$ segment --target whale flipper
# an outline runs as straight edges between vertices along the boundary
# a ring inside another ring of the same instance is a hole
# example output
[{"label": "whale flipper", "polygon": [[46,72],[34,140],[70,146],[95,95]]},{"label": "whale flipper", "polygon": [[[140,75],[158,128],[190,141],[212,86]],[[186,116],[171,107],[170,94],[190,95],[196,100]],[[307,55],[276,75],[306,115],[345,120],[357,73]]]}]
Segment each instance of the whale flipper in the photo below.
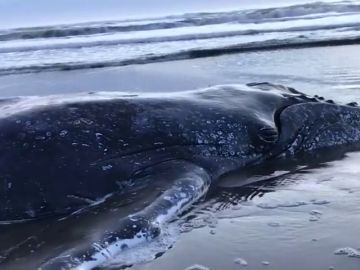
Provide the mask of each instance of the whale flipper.
[{"label": "whale flipper", "polygon": [[100,266],[106,262],[111,258],[118,256],[122,250],[135,246],[145,241],[152,240],[160,234],[162,226],[167,222],[173,219],[189,207],[206,193],[211,181],[210,175],[201,167],[187,161],[171,160],[147,168],[138,173],[134,176],[136,181],[143,181],[143,178],[151,178],[155,181],[166,181],[171,183],[171,188],[167,189],[148,206],[136,213],[120,219],[114,227],[104,229],[105,233],[96,241],[77,249],[73,249],[45,263],[40,269],[45,270],[62,269],[85,270]]}]

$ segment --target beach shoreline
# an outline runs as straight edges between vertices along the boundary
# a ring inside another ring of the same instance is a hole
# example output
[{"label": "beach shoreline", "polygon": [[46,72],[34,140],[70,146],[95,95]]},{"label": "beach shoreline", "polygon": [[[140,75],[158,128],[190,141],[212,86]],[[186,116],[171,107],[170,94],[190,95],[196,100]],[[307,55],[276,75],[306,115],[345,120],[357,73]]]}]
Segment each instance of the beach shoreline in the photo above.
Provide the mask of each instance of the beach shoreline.
[{"label": "beach shoreline", "polygon": [[[242,84],[267,81],[297,87],[310,94],[320,94],[316,91],[324,92],[331,98],[337,93],[337,89],[345,89],[360,90],[359,81],[357,77],[360,59],[359,51],[360,45],[347,45],[343,46],[308,48],[242,53],[210,57],[126,66],[65,71],[56,71],[22,74],[16,74],[0,76],[0,97],[39,95],[66,94],[72,93],[104,91],[134,92],[138,93],[147,92],[169,92],[191,90],[219,84]],[[337,72],[333,67],[342,72],[347,69],[354,74],[343,82],[341,76],[331,76]],[[324,89],[314,89],[314,85],[324,86]]]}]

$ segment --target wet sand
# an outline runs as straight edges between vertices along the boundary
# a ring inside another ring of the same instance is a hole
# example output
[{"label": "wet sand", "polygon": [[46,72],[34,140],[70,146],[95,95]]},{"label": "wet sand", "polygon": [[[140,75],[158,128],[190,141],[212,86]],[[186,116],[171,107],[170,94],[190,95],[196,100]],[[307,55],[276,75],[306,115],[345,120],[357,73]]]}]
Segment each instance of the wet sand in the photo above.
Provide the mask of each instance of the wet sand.
[{"label": "wet sand", "polygon": [[201,88],[217,84],[261,82],[265,81],[293,86],[309,94],[319,94],[342,101],[352,101],[353,98],[358,99],[357,93],[360,89],[360,62],[359,45],[328,47],[282,50],[278,50],[246,53],[179,61],[127,66],[115,68],[103,68],[84,70],[34,73],[4,76],[0,76],[0,96],[39,95],[96,91],[161,92],[169,92]]}]

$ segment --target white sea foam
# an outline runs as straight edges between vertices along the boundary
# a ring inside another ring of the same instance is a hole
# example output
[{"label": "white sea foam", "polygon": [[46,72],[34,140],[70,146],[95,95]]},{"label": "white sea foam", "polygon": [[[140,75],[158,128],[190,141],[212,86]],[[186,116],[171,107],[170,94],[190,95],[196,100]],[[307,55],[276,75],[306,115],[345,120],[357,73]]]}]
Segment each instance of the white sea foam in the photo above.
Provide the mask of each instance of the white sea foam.
[{"label": "white sea foam", "polygon": [[269,49],[276,47],[289,47],[303,45],[309,45],[339,42],[357,42],[360,38],[360,4],[356,2],[342,1],[326,3],[320,2],[270,8],[231,11],[214,13],[194,13],[151,19],[89,23],[0,30],[0,74],[5,74],[54,70],[65,70],[126,65],[128,64],[191,58],[246,50]]},{"label": "white sea foam", "polygon": [[104,264],[104,267],[116,268],[125,265],[129,265],[143,263],[151,261],[157,257],[160,254],[166,251],[171,246],[175,243],[179,236],[178,228],[176,222],[168,226],[163,228],[161,235],[157,238],[150,242],[146,242],[142,244],[137,246],[133,249],[128,249],[121,253],[121,256],[118,256],[111,259]]}]

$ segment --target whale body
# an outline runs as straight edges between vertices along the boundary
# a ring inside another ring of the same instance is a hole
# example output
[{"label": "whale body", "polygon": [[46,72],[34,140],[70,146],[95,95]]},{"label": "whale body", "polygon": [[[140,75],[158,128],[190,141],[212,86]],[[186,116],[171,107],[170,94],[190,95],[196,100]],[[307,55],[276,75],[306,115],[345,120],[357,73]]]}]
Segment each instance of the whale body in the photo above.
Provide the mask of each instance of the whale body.
[{"label": "whale body", "polygon": [[12,98],[0,100],[0,221],[11,221],[44,218],[50,215],[66,215],[72,213],[108,196],[123,194],[144,187],[149,183],[161,179],[171,182],[170,188],[162,193],[152,204],[131,216],[121,219],[114,228],[108,229],[89,247],[72,250],[45,263],[40,269],[92,269],[101,265],[110,257],[118,255],[122,250],[146,240],[152,239],[161,233],[161,226],[179,214],[204,195],[211,184],[222,175],[248,166],[301,153],[311,153],[323,149],[346,146],[354,149],[360,145],[360,110],[355,103],[341,105],[317,96],[310,97],[292,88],[266,83],[255,83],[246,85],[222,85],[200,90],[166,94],[91,93],[61,96]]}]

